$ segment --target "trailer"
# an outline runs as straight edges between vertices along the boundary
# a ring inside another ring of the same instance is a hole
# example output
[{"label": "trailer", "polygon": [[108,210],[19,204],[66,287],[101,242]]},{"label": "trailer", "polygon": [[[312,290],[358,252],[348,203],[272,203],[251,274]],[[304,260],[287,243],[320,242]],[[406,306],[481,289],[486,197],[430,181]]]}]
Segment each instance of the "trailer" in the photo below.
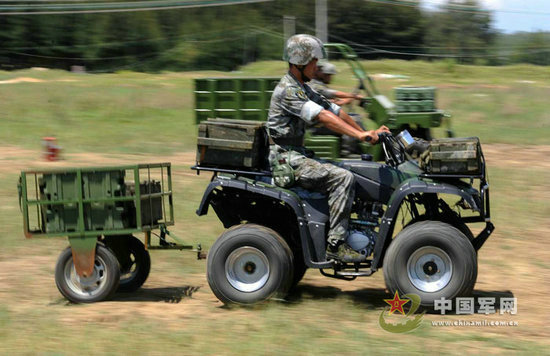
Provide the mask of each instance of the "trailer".
[{"label": "trailer", "polygon": [[[70,244],[59,256],[55,270],[55,279],[57,287],[63,296],[74,303],[89,303],[109,299],[116,292],[132,292],[141,287],[148,277],[151,264],[149,250],[158,249],[190,250],[196,252],[199,259],[205,258],[199,243],[196,248],[185,244],[176,236],[168,231],[168,226],[174,225],[173,196],[170,163],[154,163],[107,167],[94,167],[22,171],[18,183],[19,200],[23,218],[24,233],[27,238],[67,236]],[[143,232],[143,242],[134,235]]]}]

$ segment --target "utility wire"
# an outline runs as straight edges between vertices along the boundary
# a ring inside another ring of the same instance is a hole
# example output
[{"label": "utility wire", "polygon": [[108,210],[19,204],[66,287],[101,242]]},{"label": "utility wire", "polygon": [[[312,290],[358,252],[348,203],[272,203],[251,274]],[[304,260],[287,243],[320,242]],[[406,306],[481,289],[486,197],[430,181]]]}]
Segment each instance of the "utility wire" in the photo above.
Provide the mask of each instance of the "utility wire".
[{"label": "utility wire", "polygon": [[[412,57],[443,58],[488,58],[509,57],[521,54],[527,54],[548,53],[550,52],[550,48],[544,47],[529,49],[533,47],[528,47],[524,49],[518,48],[522,52],[504,52],[488,54],[467,54],[445,53],[432,53],[410,52],[397,51],[387,50],[370,45],[366,45],[351,41],[341,37],[329,33],[329,37],[336,39],[353,47],[367,49],[368,51],[362,50],[356,51],[357,54],[386,54]],[[307,29],[314,30],[312,27],[301,24]],[[328,51],[330,53],[338,53],[340,52]],[[498,47],[496,49],[498,52]]]},{"label": "utility wire", "polygon": [[380,50],[366,51],[360,51],[356,53],[360,54],[389,54],[407,56],[429,57],[434,58],[488,58],[509,57],[521,54],[526,54],[549,53],[550,49],[541,49],[539,50],[526,51],[518,52],[511,52],[488,54],[441,54],[419,53],[413,53],[393,51]]},{"label": "utility wire", "polygon": [[[134,58],[149,57],[157,55],[161,53],[165,53],[174,49],[172,48],[166,50],[149,52],[145,54],[141,54],[109,57],[72,57],[50,56],[19,52],[0,48],[0,53],[9,53],[21,56],[49,59],[69,60],[90,61],[97,61],[130,58]],[[251,34],[262,33],[280,38],[275,33],[271,33],[267,31],[263,31],[256,27],[252,32],[241,34],[240,36],[236,36],[206,40],[186,40],[185,43],[210,43],[231,42],[238,41]]]},{"label": "utility wire", "polygon": [[199,38],[204,38],[204,36],[212,37],[211,35],[232,33],[239,32],[246,30],[249,27],[242,26],[240,27],[233,27],[228,29],[206,32],[199,32],[181,35],[169,35],[165,37],[160,37],[126,41],[106,42],[86,44],[76,45],[63,45],[47,46],[3,47],[0,50],[11,50],[18,51],[29,50],[52,49],[77,48],[100,47],[108,47],[128,44],[150,42],[161,42],[180,39],[188,39],[195,40]]},{"label": "utility wire", "polygon": [[501,13],[520,14],[544,16],[550,16],[550,12],[533,11],[529,10],[515,9],[484,9],[479,7],[475,7],[465,4],[444,4],[423,0],[421,2],[414,0],[364,0],[368,2],[399,6],[419,8],[423,4],[427,4],[438,7],[447,11],[476,14],[496,12]]},{"label": "utility wire", "polygon": [[183,1],[158,1],[103,3],[74,4],[30,5],[0,5],[0,15],[40,15],[63,14],[105,13],[122,12],[152,11],[215,6],[233,5],[265,2],[274,0],[205,0]]}]

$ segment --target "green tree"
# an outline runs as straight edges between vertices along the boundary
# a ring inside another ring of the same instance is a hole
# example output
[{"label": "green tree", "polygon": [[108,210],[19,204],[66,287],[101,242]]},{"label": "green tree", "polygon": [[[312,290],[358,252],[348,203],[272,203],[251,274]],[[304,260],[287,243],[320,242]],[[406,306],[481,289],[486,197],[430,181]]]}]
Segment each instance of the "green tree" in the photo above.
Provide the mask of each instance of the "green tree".
[{"label": "green tree", "polygon": [[448,0],[439,11],[429,14],[427,20],[430,24],[427,28],[424,44],[429,48],[431,48],[430,52],[437,55],[442,53],[451,54],[456,57],[459,62],[464,63],[473,63],[476,58],[483,58],[488,54],[489,48],[493,42],[495,37],[495,33],[491,26],[492,17],[490,12],[482,8],[477,0]]},{"label": "green tree", "polygon": [[329,4],[330,16],[329,24],[330,40],[337,42],[344,41],[366,45],[370,48],[364,46],[356,48],[364,57],[373,58],[384,57],[412,58],[415,56],[405,55],[402,53],[414,53],[422,44],[425,31],[425,22],[418,1],[408,2],[408,6],[396,6],[392,4],[373,3],[362,0],[339,1],[331,0]]},{"label": "green tree", "polygon": [[528,63],[538,65],[550,65],[550,33],[538,31],[538,32],[524,34],[521,44],[514,56],[512,57],[512,61],[518,63]]}]

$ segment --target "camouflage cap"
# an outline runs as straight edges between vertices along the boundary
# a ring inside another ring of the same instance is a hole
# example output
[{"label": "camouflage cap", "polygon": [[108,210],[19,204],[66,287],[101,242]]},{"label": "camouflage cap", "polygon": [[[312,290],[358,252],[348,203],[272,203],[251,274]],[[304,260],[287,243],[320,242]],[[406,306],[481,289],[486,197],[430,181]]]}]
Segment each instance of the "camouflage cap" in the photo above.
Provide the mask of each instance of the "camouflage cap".
[{"label": "camouflage cap", "polygon": [[287,41],[283,56],[283,60],[287,61],[292,64],[299,65],[307,65],[313,58],[322,59],[326,57],[322,41],[315,36],[304,34],[298,34],[290,37]]},{"label": "camouflage cap", "polygon": [[328,74],[336,74],[337,72],[336,66],[331,63],[324,61],[326,62],[321,62],[317,64],[318,69],[323,73]]}]

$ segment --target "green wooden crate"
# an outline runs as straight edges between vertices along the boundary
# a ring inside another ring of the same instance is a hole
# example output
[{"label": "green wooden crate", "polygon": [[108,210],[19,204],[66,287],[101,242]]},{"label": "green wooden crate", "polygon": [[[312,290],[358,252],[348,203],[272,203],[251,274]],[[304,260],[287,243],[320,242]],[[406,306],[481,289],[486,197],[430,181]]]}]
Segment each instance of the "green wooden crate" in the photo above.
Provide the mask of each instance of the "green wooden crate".
[{"label": "green wooden crate", "polygon": [[268,146],[264,122],[218,118],[216,119],[209,119],[199,125],[199,131],[197,141],[197,153],[196,160],[198,165],[206,167],[231,168],[253,168],[260,169],[265,168]]},{"label": "green wooden crate", "polygon": [[305,138],[305,146],[315,152],[315,157],[323,159],[335,159],[339,157],[340,149],[340,138],[336,136],[328,135],[318,135],[312,136],[310,135]]},{"label": "green wooden crate", "polygon": [[[123,195],[125,170],[114,170],[101,172],[85,172],[81,173],[82,199],[110,198]],[[42,175],[39,180],[40,199],[54,202],[68,200],[78,200],[79,192],[75,171],[65,173],[52,173]],[[47,205],[42,207],[41,214],[47,233],[68,232],[78,231],[78,205],[73,203],[58,205]],[[116,228],[123,228],[122,214],[123,208],[112,203],[89,203],[84,206],[86,218],[84,222],[86,230],[106,230]]]},{"label": "green wooden crate", "polygon": [[[145,197],[141,198],[141,216],[142,224],[145,225],[157,224],[163,217],[162,197],[158,196],[153,197]],[[161,182],[153,180],[151,181],[144,181],[140,183],[140,196],[160,193],[162,189]],[[136,217],[136,208],[134,202],[126,203],[127,213],[129,217],[128,222],[129,227],[135,228],[137,226]],[[128,196],[135,196],[135,183],[127,184],[125,195]]]},{"label": "green wooden crate", "polygon": [[236,77],[230,78],[199,78],[195,79],[195,114],[196,122],[199,123],[209,118],[225,118],[239,120],[266,121],[271,97],[273,90],[281,78],[273,77],[260,77],[256,78]]},{"label": "green wooden crate", "polygon": [[394,90],[396,100],[435,100],[436,96],[436,87],[395,87]]},{"label": "green wooden crate", "polygon": [[435,111],[435,102],[432,100],[397,100],[395,103],[397,112],[430,112]]},{"label": "green wooden crate", "polygon": [[[84,209],[85,223],[85,229],[89,231],[101,231],[121,229],[130,227],[130,224],[125,215],[125,206],[121,203],[109,203],[98,202],[94,203],[85,204]],[[57,231],[46,231],[49,232],[59,232]]]}]

